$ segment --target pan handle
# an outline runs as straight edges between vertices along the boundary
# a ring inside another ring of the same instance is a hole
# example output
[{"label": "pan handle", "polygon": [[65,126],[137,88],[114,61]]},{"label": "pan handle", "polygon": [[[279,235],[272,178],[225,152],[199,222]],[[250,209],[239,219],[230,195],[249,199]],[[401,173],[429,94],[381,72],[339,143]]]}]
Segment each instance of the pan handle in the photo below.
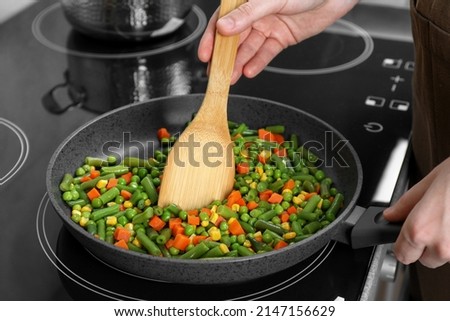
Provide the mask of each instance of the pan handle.
[{"label": "pan handle", "polygon": [[59,104],[55,96],[56,91],[61,88],[68,87],[70,84],[67,70],[64,74],[65,82],[57,85],[50,89],[42,98],[42,103],[45,108],[50,112],[54,114],[61,114],[73,107],[81,107],[83,104],[85,99],[85,95],[84,91],[76,92],[72,98],[72,102],[67,105],[63,107]]},{"label": "pan handle", "polygon": [[400,232],[403,223],[391,223],[384,219],[383,214],[385,207],[369,207],[364,211],[351,230],[350,237],[352,249],[357,249],[377,245],[391,243],[395,242]]}]

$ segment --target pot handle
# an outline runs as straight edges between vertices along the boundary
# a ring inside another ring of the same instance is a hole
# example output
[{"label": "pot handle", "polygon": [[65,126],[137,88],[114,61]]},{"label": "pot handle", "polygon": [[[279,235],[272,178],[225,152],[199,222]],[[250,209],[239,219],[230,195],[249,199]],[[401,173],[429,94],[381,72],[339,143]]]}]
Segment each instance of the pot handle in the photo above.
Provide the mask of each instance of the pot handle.
[{"label": "pot handle", "polygon": [[61,88],[68,87],[70,83],[69,79],[67,70],[64,74],[65,82],[57,85],[50,89],[42,98],[42,103],[46,110],[54,114],[61,114],[65,112],[69,109],[73,107],[77,107],[77,108],[82,106],[85,100],[85,95],[84,91],[77,91],[71,98],[72,102],[67,105],[63,107],[59,104],[55,96],[56,91]]},{"label": "pot handle", "polygon": [[391,243],[395,242],[399,234],[402,227],[402,223],[391,223],[384,219],[383,214],[385,207],[369,207],[364,212],[353,227],[350,236],[352,249],[357,249],[377,245]]}]

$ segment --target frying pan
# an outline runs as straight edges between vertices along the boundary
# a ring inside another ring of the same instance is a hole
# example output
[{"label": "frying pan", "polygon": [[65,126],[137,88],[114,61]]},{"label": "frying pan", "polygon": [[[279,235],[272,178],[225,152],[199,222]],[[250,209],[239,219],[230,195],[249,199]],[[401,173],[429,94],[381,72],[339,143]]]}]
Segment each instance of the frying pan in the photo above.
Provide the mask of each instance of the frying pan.
[{"label": "frying pan", "polygon": [[[125,106],[102,115],[85,124],[64,140],[54,153],[49,163],[46,178],[47,190],[52,204],[66,228],[82,245],[97,258],[109,265],[128,273],[153,280],[177,283],[194,284],[217,284],[241,282],[272,274],[299,263],[321,249],[331,240],[352,244],[354,248],[393,242],[401,227],[381,221],[381,208],[364,209],[356,205],[362,186],[362,169],[358,156],[348,140],[330,125],[314,116],[294,107],[272,101],[251,97],[231,95],[229,99],[228,116],[229,120],[247,123],[252,129],[275,124],[285,124],[287,133],[296,133],[305,145],[314,146],[314,151],[322,162],[324,171],[333,179],[336,187],[345,195],[345,205],[334,222],[307,239],[279,250],[247,257],[205,260],[187,260],[151,256],[121,249],[95,238],[70,219],[70,208],[63,202],[58,186],[64,174],[73,171],[82,164],[86,156],[105,157],[110,152],[120,158],[125,156],[150,157],[157,146],[151,142],[157,142],[156,133],[158,128],[165,127],[172,133],[181,132],[187,122],[198,109],[203,99],[202,94],[193,94],[159,98],[144,102]],[[341,147],[338,152],[331,147],[339,143]]]}]

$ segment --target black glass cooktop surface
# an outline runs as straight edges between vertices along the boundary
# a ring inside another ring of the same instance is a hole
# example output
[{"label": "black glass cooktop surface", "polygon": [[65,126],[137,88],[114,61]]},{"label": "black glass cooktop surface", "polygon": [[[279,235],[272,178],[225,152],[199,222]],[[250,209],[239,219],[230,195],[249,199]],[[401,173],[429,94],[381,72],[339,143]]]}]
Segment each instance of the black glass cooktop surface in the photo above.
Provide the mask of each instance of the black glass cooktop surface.
[{"label": "black glass cooktop surface", "polygon": [[[164,96],[204,92],[207,80],[206,67],[195,58],[198,41],[207,19],[218,5],[218,1],[197,1],[185,24],[178,32],[155,43],[122,46],[94,41],[73,31],[64,18],[57,1],[39,1],[0,26],[0,74],[4,75],[0,89],[0,141],[3,153],[0,162],[0,197],[3,206],[0,215],[3,221],[0,246],[0,300],[132,299],[155,300],[333,300],[337,298],[356,300],[361,299],[375,248],[354,250],[348,245],[332,241],[308,259],[282,272],[250,282],[218,287],[218,291],[210,291],[208,286],[189,286],[189,299],[176,290],[180,285],[138,278],[101,262],[79,244],[62,225],[50,203],[46,190],[45,177],[50,158],[60,143],[78,127],[102,113],[127,104]],[[410,82],[414,65],[411,39],[393,36],[397,26],[390,26],[382,17],[398,16],[408,21],[408,12],[400,9],[378,9],[358,4],[355,10],[319,35],[283,52],[254,80],[243,79],[231,89],[231,93],[278,101],[306,111],[328,122],[348,139],[359,155],[364,170],[363,189],[357,205],[364,207],[389,204],[391,188],[398,176],[385,180],[386,168],[391,165],[392,155],[400,155],[400,164],[410,135],[411,103]],[[380,21],[376,26],[385,26],[390,31],[384,33],[367,21]]]}]

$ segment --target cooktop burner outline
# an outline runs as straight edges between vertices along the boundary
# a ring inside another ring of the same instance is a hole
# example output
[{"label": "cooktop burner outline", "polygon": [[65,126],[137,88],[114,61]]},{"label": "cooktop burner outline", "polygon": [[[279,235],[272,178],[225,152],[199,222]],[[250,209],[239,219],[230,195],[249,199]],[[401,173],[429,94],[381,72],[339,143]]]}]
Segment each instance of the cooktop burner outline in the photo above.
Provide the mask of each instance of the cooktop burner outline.
[{"label": "cooktop burner outline", "polygon": [[[39,243],[45,255],[54,266],[62,275],[81,287],[87,290],[106,298],[116,300],[146,300],[143,299],[109,290],[79,275],[66,264],[61,259],[54,250],[47,234],[46,223],[48,211],[51,206],[50,200],[46,192],[41,199],[37,212],[36,219],[36,231]],[[267,288],[235,297],[226,298],[226,300],[255,300],[262,299],[291,287],[305,278],[321,265],[328,258],[337,243],[331,240],[327,245],[311,257],[312,261],[306,266],[302,268],[286,278],[284,278],[278,283],[271,284]],[[90,252],[86,252],[102,264],[131,277],[145,280],[159,284],[172,284],[167,282],[154,280],[130,274],[105,263]],[[51,219],[60,220],[56,217]]]},{"label": "cooktop burner outline", "polygon": [[19,140],[20,144],[20,151],[19,158],[10,170],[2,177],[0,177],[0,186],[4,184],[12,178],[22,167],[26,161],[28,157],[29,151],[29,142],[27,137],[23,130],[18,126],[12,122],[4,118],[0,117],[0,126],[2,125],[6,127],[12,131],[16,135]]},{"label": "cooktop burner outline", "polygon": [[[147,56],[161,54],[179,48],[188,44],[200,36],[207,24],[207,19],[205,14],[198,6],[194,5],[192,8],[192,12],[187,16],[186,20],[190,19],[196,19],[194,30],[186,37],[161,47],[151,48],[145,49],[146,44],[150,44],[150,42],[145,43],[135,43],[139,48],[144,47],[144,49],[138,49],[135,51],[110,53],[112,52],[91,52],[66,47],[68,46],[56,42],[48,38],[41,29],[42,24],[51,14],[63,16],[61,5],[58,2],[41,11],[35,18],[32,24],[32,32],[34,36],[40,43],[49,48],[61,53],[82,57],[92,58],[107,59],[133,58],[141,56]],[[74,32],[68,21],[64,21],[66,28],[70,28],[66,38],[70,36],[70,32]],[[178,33],[184,27],[181,27]]]},{"label": "cooktop burner outline", "polygon": [[[359,56],[347,62],[335,66],[313,69],[300,69],[276,67],[270,64],[263,71],[289,75],[318,75],[332,73],[346,70],[354,67],[362,63],[370,57],[374,49],[374,43],[372,38],[368,32],[354,23],[344,19],[340,19],[334,24],[324,31],[324,33],[334,28],[338,29],[343,28],[344,32],[348,32],[349,35],[355,35],[360,37],[364,43],[364,49]],[[289,47],[286,51],[290,50]]]}]

